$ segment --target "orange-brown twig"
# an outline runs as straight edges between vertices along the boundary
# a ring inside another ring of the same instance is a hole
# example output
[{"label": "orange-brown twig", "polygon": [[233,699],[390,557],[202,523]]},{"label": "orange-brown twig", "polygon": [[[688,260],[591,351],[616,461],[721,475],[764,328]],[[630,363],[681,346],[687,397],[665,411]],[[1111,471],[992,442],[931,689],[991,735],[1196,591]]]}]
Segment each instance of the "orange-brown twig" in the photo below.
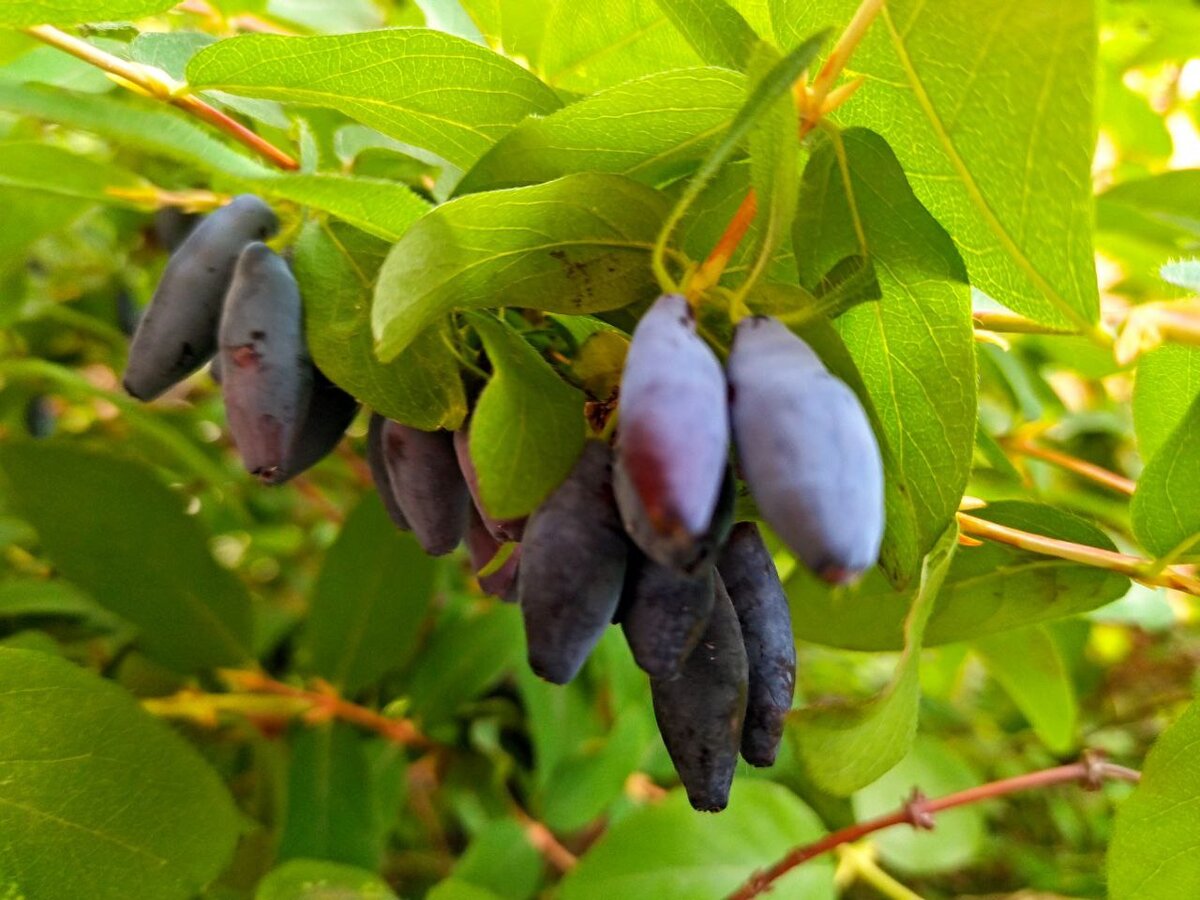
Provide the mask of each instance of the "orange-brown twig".
[{"label": "orange-brown twig", "polygon": [[165,72],[119,58],[100,49],[89,43],[49,25],[42,25],[25,29],[30,36],[93,65],[110,74],[119,83],[135,91],[175,106],[225,132],[278,167],[287,170],[296,170],[300,167],[295,159],[231,117],[187,91],[186,85],[171,78]]},{"label": "orange-brown twig", "polygon": [[935,827],[935,814],[947,810],[1019,792],[1075,782],[1090,790],[1097,790],[1105,780],[1117,780],[1137,783],[1140,779],[1140,772],[1106,762],[1089,755],[1079,762],[997,781],[935,799],[928,799],[916,790],[904,806],[892,813],[838,830],[811,844],[797,848],[769,868],[755,874],[726,900],[748,900],[769,892],[776,881],[791,870],[842,845],[850,844],[876,832],[898,825],[907,824],[915,828],[931,830]]},{"label": "orange-brown twig", "polygon": [[1025,440],[1012,440],[1006,445],[1014,452],[1050,463],[1124,495],[1132,496],[1136,488],[1136,484],[1133,480],[1114,472],[1066,453],[1037,445]]},{"label": "orange-brown twig", "polygon": [[1040,535],[998,524],[963,512],[958,512],[958,520],[961,531],[970,536],[1002,543],[1025,550],[1119,573],[1152,587],[1163,587],[1200,596],[1200,580],[1172,567],[1163,568],[1153,561],[1117,552]]}]

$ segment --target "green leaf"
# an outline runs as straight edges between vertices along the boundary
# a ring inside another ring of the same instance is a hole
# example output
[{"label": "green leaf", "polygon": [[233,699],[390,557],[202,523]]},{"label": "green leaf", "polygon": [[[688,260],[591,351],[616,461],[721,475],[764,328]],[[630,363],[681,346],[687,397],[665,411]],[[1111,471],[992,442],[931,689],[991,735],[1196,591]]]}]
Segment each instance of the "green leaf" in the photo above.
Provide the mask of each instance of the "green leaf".
[{"label": "green leaf", "polygon": [[396,900],[396,896],[385,881],[371,871],[321,860],[293,859],[272,871],[259,883],[254,900]]},{"label": "green leaf", "polygon": [[330,549],[313,590],[305,642],[316,672],[349,695],[377,681],[383,674],[405,664],[414,649],[434,591],[437,563],[421,551],[413,536],[396,531],[374,492],[366,497],[347,518],[337,541]]},{"label": "green leaf", "polygon": [[0,733],[0,831],[4,836],[2,880],[10,897],[87,897],[99,900],[123,900],[135,884],[139,896],[183,900],[194,897],[229,863],[240,829],[239,814],[224,786],[198,753],[166,726],[150,716],[122,689],[54,656],[0,648],[0,716],[6,725]]},{"label": "green leaf", "polygon": [[1042,625],[1031,628],[991,635],[974,643],[974,648],[981,657],[991,676],[1002,686],[1048,748],[1057,755],[1065,755],[1077,745],[1076,727],[1078,707],[1070,672],[1052,632]]},{"label": "green leaf", "polygon": [[516,518],[531,513],[568,474],[582,450],[586,436],[582,394],[564,381],[522,336],[489,314],[471,314],[470,321],[481,338],[494,372],[479,398],[470,423],[470,453],[476,469],[481,500],[491,515],[501,519]]},{"label": "green leaf", "polygon": [[395,241],[429,210],[429,205],[405,185],[380,179],[324,174],[281,174],[252,179],[238,180],[234,182],[240,189],[313,207],[337,217],[362,230],[388,241]]},{"label": "green leaf", "polygon": [[1118,807],[1107,863],[1110,900],[1155,900],[1159,898],[1190,897],[1200,894],[1200,840],[1195,827],[1195,809],[1200,796],[1200,757],[1194,751],[1200,740],[1200,704],[1192,703],[1180,719],[1158,738],[1146,759],[1141,782],[1133,794]]},{"label": "green leaf", "polygon": [[543,185],[462,197],[441,205],[415,224],[392,249],[381,271],[376,288],[372,319],[379,357],[389,361],[411,344],[425,328],[452,310],[511,305],[574,314],[613,309],[653,298],[658,290],[649,266],[649,255],[667,208],[661,194],[636,182],[615,175],[581,174],[568,176]]},{"label": "green leaf", "polygon": [[[984,848],[986,824],[983,810],[978,806],[966,806],[938,813],[937,828],[931,831],[909,828],[891,828],[874,835],[871,841],[878,849],[883,861],[905,875],[924,876],[963,869],[977,859]],[[885,775],[856,794],[853,799],[855,818],[862,821],[892,812],[916,788],[929,797],[938,797],[977,786],[982,781],[962,757],[952,752],[947,745],[926,735],[919,735],[907,756]]]},{"label": "green leaf", "polygon": [[109,627],[115,624],[114,617],[74,586],[61,579],[12,578],[0,582],[0,619],[29,618],[68,618],[82,620]]},{"label": "green leaf", "polygon": [[488,689],[514,665],[523,665],[524,642],[519,610],[513,606],[496,603],[477,613],[459,609],[441,620],[414,662],[407,687],[413,715],[427,725],[441,723],[456,716],[460,706]]},{"label": "green leaf", "polygon": [[198,53],[187,66],[188,81],[193,87],[335,109],[388,135],[436,153],[457,166],[468,167],[525,115],[549,113],[561,105],[553,92],[520,66],[467,40],[425,29],[395,29],[354,34],[302,37],[254,34],[222,41]]},{"label": "green leaf", "polygon": [[43,24],[65,25],[126,20],[152,15],[166,11],[177,4],[171,0],[22,0],[0,5],[0,27],[25,27]]},{"label": "green leaf", "polygon": [[426,896],[426,900],[499,900],[498,895],[477,885],[454,878],[450,878],[434,886]]},{"label": "green leaf", "polygon": [[738,11],[723,0],[655,0],[659,8],[694,49],[699,56],[709,64],[735,70],[745,70],[759,37]]},{"label": "green leaf", "polygon": [[490,823],[475,835],[453,869],[453,879],[493,892],[503,900],[526,900],[534,896],[543,876],[544,862],[540,854],[530,842],[525,829],[514,819],[498,819]]},{"label": "green leaf", "polygon": [[386,365],[376,358],[370,328],[372,288],[389,246],[356,230],[330,223],[308,222],[295,245],[294,268],[305,299],[306,334],[312,358],[325,375],[368,406],[387,417],[421,429],[457,428],[466,416],[467,403],[457,361],[451,351],[452,338],[444,321],[427,329],[398,357]]},{"label": "green leaf", "polygon": [[684,189],[664,227],[663,232],[668,238],[691,207],[734,154],[737,148],[762,118],[784,94],[790,92],[795,81],[814,59],[826,35],[821,32],[809,38],[786,55],[760,77],[720,140],[711,149]]},{"label": "green leaf", "polygon": [[692,48],[657,6],[642,0],[481,0],[463,0],[463,4],[491,45],[524,59],[541,79],[556,89],[587,93],[654,73],[696,65],[700,60]]},{"label": "green leaf", "polygon": [[880,694],[861,704],[834,706],[811,706],[802,710],[788,722],[809,776],[823,790],[837,796],[847,796],[874,781],[893,767],[909,752],[916,733],[920,692],[919,668],[926,627],[957,546],[958,530],[952,527],[943,535],[924,561],[920,582],[905,624],[905,646],[891,682]]},{"label": "green leaf", "polygon": [[1167,282],[1196,293],[1200,293],[1200,259],[1186,259],[1172,262],[1162,265],[1159,275]]},{"label": "green leaf", "polygon": [[214,561],[208,550],[208,536],[195,518],[186,514],[182,497],[162,484],[149,469],[139,464],[82,450],[72,445],[41,441],[0,447],[0,467],[7,480],[6,492],[39,534],[43,547],[64,576],[87,591],[96,601],[138,627],[142,646],[148,655],[176,671],[188,672],[220,666],[244,664],[250,660],[250,600],[241,582]]},{"label": "green leaf", "polygon": [[[1123,596],[1129,588],[1129,579],[1107,571],[988,542],[978,547],[964,548],[954,557],[926,631],[926,647],[960,641],[1058,619],[1095,609]],[[854,588],[830,589],[800,570],[787,582],[796,636],[821,644],[855,650],[895,650],[903,648],[903,622],[912,602],[912,592],[893,589],[881,573],[873,572]],[[1004,500],[972,513],[980,518],[1053,538],[1115,551],[1112,541],[1097,527],[1071,514],[1034,503]]]},{"label": "green leaf", "polygon": [[106,192],[107,188],[132,189],[146,186],[146,182],[128,171],[42,143],[30,142],[0,143],[0,192],[11,196],[10,192],[42,192],[68,198],[115,205],[128,205],[128,201],[119,200]]},{"label": "green leaf", "polygon": [[1143,460],[1149,461],[1156,455],[1187,415],[1188,410],[1200,393],[1200,348],[1177,345],[1165,345],[1142,357],[1137,366],[1132,403],[1135,430],[1139,452]]},{"label": "green leaf", "polygon": [[286,809],[278,853],[280,860],[317,859],[357,866],[374,871],[379,862],[383,841],[373,793],[374,785],[365,746],[367,739],[351,726],[337,722],[301,728],[292,742],[288,768]]},{"label": "green leaf", "polygon": [[[818,819],[801,801],[783,787],[766,781],[738,779],[733,785],[729,807],[718,816],[699,815],[689,807],[682,790],[671,791],[665,799],[642,808],[615,822],[561,882],[561,900],[610,900],[614,897],[658,898],[677,897],[692,900],[719,900],[735,890],[755,872],[777,861],[790,849],[813,841],[824,834]],[[793,870],[772,886],[779,897],[801,897],[810,900],[835,897],[830,862],[819,860]]]},{"label": "green leaf", "polygon": [[1200,169],[1163,172],[1152,177],[1120,183],[1101,194],[1097,201],[1097,228],[1101,230],[1126,232],[1142,238],[1156,238],[1166,243],[1183,242],[1193,245],[1200,236],[1200,216],[1194,198],[1200,195]]},{"label": "green leaf", "polygon": [[[963,0],[951,3],[929,3],[924,0],[889,0],[856,52],[850,68],[868,79],[861,91],[836,116],[843,124],[864,126],[883,135],[894,148],[918,198],[950,230],[976,286],[1015,311],[1049,324],[1090,329],[1100,313],[1091,240],[1094,73],[1097,41],[1094,2],[1078,0],[1032,6],[1019,0]],[[859,0],[771,0],[778,43],[786,47],[816,27],[850,21]]]},{"label": "green leaf", "polygon": [[[757,200],[755,259],[749,278],[752,282],[767,268],[778,249],[787,243],[796,213],[798,198],[799,147],[796,135],[797,110],[791,91],[786,91],[767,108],[749,136],[752,187]],[[779,61],[779,54],[769,44],[756,44],[748,66],[751,83],[756,87]]]},{"label": "green leaf", "polygon": [[573,752],[562,759],[548,775],[545,787],[540,794],[541,817],[549,829],[573,834],[598,819],[623,795],[626,781],[638,768],[655,738],[654,723],[648,715],[629,710],[621,715],[604,737],[578,742]]},{"label": "green leaf", "polygon": [[577,172],[600,172],[624,175],[655,187],[692,171],[728,124],[744,100],[745,80],[741,74],[717,68],[690,68],[654,74],[598,92],[549,115],[525,119],[488,151],[464,177],[456,191],[462,194],[542,182]]},{"label": "green leaf", "polygon": [[119,96],[99,96],[77,93],[45,86],[0,83],[0,110],[20,115],[31,116],[66,127],[91,132],[123,145],[150,152],[201,170],[249,178],[269,176],[270,172],[250,157],[225,145],[209,130],[195,123],[183,113],[164,104],[123,94]]},{"label": "green leaf", "polygon": [[1142,545],[1155,556],[1163,557],[1200,535],[1200,396],[1192,402],[1186,415],[1142,471],[1130,508],[1134,534]]},{"label": "green leaf", "polygon": [[855,306],[835,323],[862,375],[898,469],[898,487],[913,507],[915,536],[896,532],[905,522],[890,520],[885,552],[896,542],[914,544],[918,555],[901,565],[902,575],[912,575],[916,564],[954,517],[970,473],[977,413],[974,337],[966,272],[949,236],[916,199],[893,152],[878,135],[857,128],[820,144],[806,167],[793,235],[802,284],[816,284],[848,256],[861,253],[871,261],[884,297],[880,302]]}]

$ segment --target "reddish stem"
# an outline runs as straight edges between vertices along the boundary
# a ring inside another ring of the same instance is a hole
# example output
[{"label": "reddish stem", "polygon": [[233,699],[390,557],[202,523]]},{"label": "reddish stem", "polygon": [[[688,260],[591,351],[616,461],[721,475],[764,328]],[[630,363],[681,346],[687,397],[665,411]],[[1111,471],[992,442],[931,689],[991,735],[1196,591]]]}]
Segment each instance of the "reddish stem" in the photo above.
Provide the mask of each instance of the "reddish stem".
[{"label": "reddish stem", "polygon": [[1104,780],[1118,780],[1137,783],[1141,776],[1137,771],[1086,756],[1082,761],[986,784],[931,800],[916,792],[904,806],[889,814],[836,831],[811,844],[797,848],[771,867],[755,874],[740,888],[729,896],[726,900],[748,900],[769,892],[777,880],[793,869],[840,846],[854,842],[876,832],[902,824],[926,830],[934,828],[934,814],[958,807],[968,805],[1011,794],[1065,783],[1078,782],[1087,790],[1098,790]]}]

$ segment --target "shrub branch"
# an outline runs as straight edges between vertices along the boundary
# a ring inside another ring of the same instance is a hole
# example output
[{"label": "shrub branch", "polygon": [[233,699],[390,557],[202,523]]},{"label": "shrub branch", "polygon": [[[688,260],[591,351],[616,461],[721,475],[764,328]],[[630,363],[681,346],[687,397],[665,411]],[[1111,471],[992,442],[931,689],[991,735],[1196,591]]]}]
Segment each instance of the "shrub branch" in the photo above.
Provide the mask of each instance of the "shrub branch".
[{"label": "shrub branch", "polygon": [[1016,793],[1076,782],[1086,790],[1098,790],[1105,781],[1111,780],[1137,783],[1141,776],[1138,771],[1104,761],[1097,756],[1087,755],[1078,762],[989,783],[931,800],[916,789],[905,804],[892,813],[835,831],[815,842],[795,849],[769,868],[756,873],[741,887],[729,896],[726,900],[749,900],[769,892],[778,879],[800,865],[839,847],[856,842],[873,833],[904,823],[921,830],[933,830],[937,813]]},{"label": "shrub branch", "polygon": [[87,42],[49,25],[41,25],[26,29],[26,34],[103,70],[128,89],[175,106],[223,131],[279,168],[286,170],[297,170],[299,166],[295,159],[231,117],[189,92],[186,84],[179,82],[160,70],[122,59],[106,52]]}]

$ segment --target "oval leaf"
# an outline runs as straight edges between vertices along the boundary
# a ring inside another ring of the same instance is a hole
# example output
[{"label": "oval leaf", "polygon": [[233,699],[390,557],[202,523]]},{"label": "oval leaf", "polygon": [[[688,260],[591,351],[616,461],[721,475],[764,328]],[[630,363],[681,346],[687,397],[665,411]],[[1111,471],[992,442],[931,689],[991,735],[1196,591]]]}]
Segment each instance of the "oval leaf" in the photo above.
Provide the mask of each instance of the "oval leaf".
[{"label": "oval leaf", "polygon": [[376,289],[372,320],[379,356],[388,361],[409,346],[426,327],[451,310],[510,305],[574,314],[613,309],[652,298],[658,290],[649,266],[649,255],[666,211],[666,201],[656,190],[615,175],[577,174],[538,186],[466,196],[441,205],[414,225],[393,248],[382,268]]},{"label": "oval leaf", "polygon": [[192,87],[335,109],[390,136],[431,151],[466,169],[525,115],[549,113],[561,105],[553,91],[519,65],[468,40],[425,29],[403,28],[351,34],[304,37],[253,34],[222,41],[198,53],[187,66],[188,80]]},{"label": "oval leaf", "polygon": [[124,900],[134,884],[139,895],[164,900],[193,898],[229,863],[240,829],[239,813],[216,774],[193,748],[143,710],[122,689],[54,656],[0,648],[0,716],[6,725],[0,732],[0,832],[4,837],[0,863],[6,887],[16,897],[87,897],[99,900]]}]

